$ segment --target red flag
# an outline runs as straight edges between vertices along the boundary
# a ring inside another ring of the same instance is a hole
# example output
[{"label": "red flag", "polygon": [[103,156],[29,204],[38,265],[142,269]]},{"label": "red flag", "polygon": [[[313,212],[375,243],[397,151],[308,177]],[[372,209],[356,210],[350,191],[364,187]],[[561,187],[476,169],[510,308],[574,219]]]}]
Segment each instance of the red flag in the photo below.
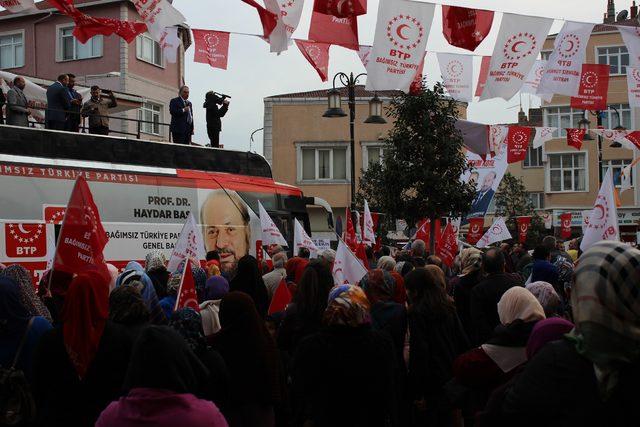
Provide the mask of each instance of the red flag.
[{"label": "red flag", "polygon": [[194,61],[207,64],[214,68],[227,69],[230,34],[227,32],[214,31],[208,30],[193,29],[193,34],[195,46]]},{"label": "red flag", "polygon": [[476,98],[481,96],[487,81],[490,65],[491,60],[491,56],[483,56],[482,59],[481,64],[478,81],[475,94]]},{"label": "red flag", "polygon": [[357,19],[353,17],[340,18],[315,12],[313,12],[310,25],[308,40],[320,43],[325,43],[337,45],[354,50],[359,51]]},{"label": "red flag", "polygon": [[522,217],[517,217],[517,222],[519,237],[519,243],[525,243],[527,239],[528,231],[532,217],[530,216],[520,216]]},{"label": "red flag", "polygon": [[448,223],[437,246],[437,256],[442,259],[443,263],[448,266],[451,267],[458,252],[458,246],[456,233],[455,233],[451,223]]},{"label": "red flag", "polygon": [[357,248],[355,252],[356,257],[358,258],[365,268],[367,270],[369,270],[369,261],[367,257],[366,250],[366,245],[362,242],[360,242],[357,246]]},{"label": "red flag", "polygon": [[328,76],[329,52],[330,44],[298,40],[295,40],[297,46],[302,54],[317,72],[323,82],[327,82]]},{"label": "red flag", "polygon": [[106,233],[101,222],[99,213],[86,180],[80,175],[76,181],[64,215],[55,255],[53,269],[72,273],[79,273],[93,266],[97,266],[104,270],[105,274],[109,274],[104,261],[103,250],[108,240]]},{"label": "red flag", "polygon": [[195,283],[192,272],[191,261],[187,260],[185,263],[185,267],[183,272],[175,306],[174,311],[187,307],[199,312],[200,311],[196,292]]},{"label": "red flag", "polygon": [[344,240],[348,247],[354,252],[355,252],[358,245],[356,234],[352,218],[350,209],[347,207],[346,216],[346,229],[344,237]]},{"label": "red flag", "polygon": [[469,227],[466,239],[469,244],[473,245],[477,243],[483,235],[484,217],[480,218],[469,218]]},{"label": "red flag", "polygon": [[276,14],[269,11],[254,0],[241,0],[245,3],[255,8],[259,15],[260,20],[263,28],[263,35],[266,39],[269,37],[277,25],[278,18]]},{"label": "red flag", "polygon": [[329,15],[341,18],[344,17],[353,17],[366,14],[367,10],[367,0],[315,0],[313,12],[322,14]]},{"label": "red flag", "polygon": [[570,104],[572,108],[590,110],[607,110],[607,96],[609,85],[609,75],[610,69],[609,65],[603,64],[583,64],[578,94],[576,97],[571,97]]},{"label": "red flag", "polygon": [[[443,232],[442,228],[441,227],[441,219],[439,218],[434,221],[435,223],[435,244],[438,245],[442,236]],[[430,241],[425,243],[430,244]]]},{"label": "red flag", "polygon": [[427,52],[425,51],[421,62],[416,72],[416,74],[410,86],[409,93],[412,95],[416,95],[420,94],[422,86],[422,81],[424,68],[424,64]]},{"label": "red flag", "polygon": [[624,137],[636,147],[636,148],[640,149],[640,131],[633,131]]},{"label": "red flag", "polygon": [[582,146],[583,140],[586,134],[586,129],[571,129],[567,128],[567,145],[574,147],[578,150],[580,150]]},{"label": "red flag", "polygon": [[443,33],[445,37],[450,44],[467,50],[474,51],[490,32],[494,15],[494,11],[472,9],[461,7],[442,5],[443,21]]},{"label": "red flag", "polygon": [[281,312],[285,310],[287,306],[292,300],[292,296],[287,286],[285,279],[283,278],[280,282],[274,294],[268,309],[268,314],[271,315],[271,314]]},{"label": "red flag", "polygon": [[415,240],[421,240],[425,242],[427,244],[429,244],[430,240],[430,220],[428,219],[424,219],[419,223],[418,228],[414,237]]},{"label": "red flag", "polygon": [[560,234],[561,238],[566,239],[570,237],[571,237],[572,231],[571,227],[572,217],[572,213],[570,212],[566,212],[560,215],[561,227],[561,232]]},{"label": "red flag", "polygon": [[507,163],[512,163],[522,161],[525,159],[532,129],[533,128],[520,126],[510,126],[508,131],[507,138],[508,151],[507,158]]}]

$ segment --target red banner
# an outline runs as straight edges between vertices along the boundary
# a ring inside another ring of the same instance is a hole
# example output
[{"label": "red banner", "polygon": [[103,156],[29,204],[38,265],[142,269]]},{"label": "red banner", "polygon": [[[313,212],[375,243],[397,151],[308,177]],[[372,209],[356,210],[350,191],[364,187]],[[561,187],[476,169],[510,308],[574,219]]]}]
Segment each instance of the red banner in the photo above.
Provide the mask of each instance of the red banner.
[{"label": "red banner", "polygon": [[193,29],[193,34],[195,47],[194,62],[209,64],[211,67],[223,69],[227,70],[228,57],[230,34],[227,32]]},{"label": "red banner", "polygon": [[507,159],[507,163],[512,163],[522,161],[525,159],[532,129],[530,127],[516,126],[509,126],[507,137],[508,150]]},{"label": "red banner", "polygon": [[529,228],[532,217],[530,216],[520,216],[522,217],[517,217],[517,222],[519,239],[519,243],[526,243]]},{"label": "red banner", "polygon": [[323,82],[328,81],[328,75],[329,53],[330,44],[298,40],[294,40],[300,51],[311,65],[317,72]]},{"label": "red banner", "polygon": [[292,296],[287,286],[285,278],[283,278],[280,282],[274,294],[268,309],[268,315],[284,311],[289,303],[291,302]]},{"label": "red banner", "polygon": [[348,17],[353,17],[366,14],[367,10],[367,0],[315,0],[313,11],[322,14],[334,16],[339,18]]},{"label": "red banner", "polygon": [[474,51],[490,32],[494,16],[494,11],[472,9],[461,7],[442,5],[443,23],[443,33],[449,44],[468,50]]},{"label": "red banner", "polygon": [[458,252],[457,236],[453,228],[451,223],[448,223],[444,230],[440,240],[438,243],[436,252],[438,257],[442,259],[443,263],[448,266],[451,267]]},{"label": "red banner", "polygon": [[640,149],[640,131],[633,131],[624,137],[636,147],[636,148]]},{"label": "red banner", "polygon": [[570,212],[566,212],[560,215],[561,227],[561,232],[560,234],[561,238],[566,239],[570,237],[571,237],[572,233],[571,224],[572,217],[572,213]]},{"label": "red banner", "polygon": [[610,66],[605,64],[583,64],[578,94],[577,96],[571,98],[570,104],[572,108],[588,110],[607,110],[607,96],[609,85],[609,78]]},{"label": "red banner", "polygon": [[184,308],[191,308],[198,312],[200,311],[195,287],[195,283],[192,272],[191,260],[188,260],[185,264],[184,271],[179,289],[174,311]]},{"label": "red banner", "polygon": [[313,12],[310,25],[308,40],[320,43],[325,43],[337,45],[350,49],[358,51],[359,49],[358,32],[357,19],[348,17],[340,18],[315,12]]},{"label": "red banner", "polygon": [[469,218],[469,227],[466,239],[468,244],[474,245],[478,242],[483,235],[484,229],[483,231],[484,225],[484,217],[480,218]]},{"label": "red banner", "polygon": [[430,220],[428,219],[423,219],[419,224],[414,238],[417,240],[421,240],[423,241],[428,245],[429,245],[430,239]]},{"label": "red banner", "polygon": [[482,58],[480,70],[475,94],[476,98],[481,96],[487,81],[490,65],[491,60],[491,56],[483,56]]},{"label": "red banner", "polygon": [[581,149],[584,138],[586,134],[586,129],[570,129],[566,129],[567,135],[567,144],[579,150]]},{"label": "red banner", "polygon": [[349,248],[354,252],[356,251],[358,244],[355,229],[352,218],[351,210],[347,207],[346,214],[346,230],[344,234],[344,238],[343,239]]},{"label": "red banner", "polygon": [[263,29],[263,37],[268,38],[273,31],[277,25],[278,17],[275,13],[269,11],[254,0],[241,0],[245,3],[255,8],[259,15]]}]

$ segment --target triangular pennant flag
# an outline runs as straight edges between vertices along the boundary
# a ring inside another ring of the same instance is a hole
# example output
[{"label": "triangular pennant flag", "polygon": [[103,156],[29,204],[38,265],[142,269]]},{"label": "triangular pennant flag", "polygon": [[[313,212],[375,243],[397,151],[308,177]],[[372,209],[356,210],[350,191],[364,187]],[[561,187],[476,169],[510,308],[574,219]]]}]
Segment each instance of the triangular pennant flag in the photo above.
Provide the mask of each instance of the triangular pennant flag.
[{"label": "triangular pennant flag", "polygon": [[473,98],[473,56],[469,55],[442,53],[437,53],[437,57],[440,67],[441,74],[443,79],[443,84],[452,98],[458,101],[472,102]]},{"label": "triangular pennant flag", "polygon": [[205,258],[205,253],[204,244],[200,228],[197,225],[193,213],[190,213],[182,229],[179,237],[173,250],[166,268],[170,273],[174,272],[182,261],[188,258],[196,260],[201,260]]},{"label": "triangular pennant flag", "polygon": [[570,104],[571,108],[577,109],[606,111],[608,109],[607,100],[610,77],[610,66],[606,64],[582,64],[582,71],[579,86],[578,94],[571,97]]},{"label": "triangular pennant flag", "polygon": [[532,217],[530,216],[521,216],[516,218],[517,223],[518,227],[519,243],[525,243],[527,239],[528,232],[530,225]]},{"label": "triangular pennant flag", "polygon": [[283,278],[280,282],[275,291],[272,299],[268,309],[268,314],[271,315],[275,313],[281,312],[285,310],[287,306],[292,300],[292,296],[287,286],[285,279]]},{"label": "triangular pennant flag", "polygon": [[565,212],[560,215],[561,228],[560,237],[563,239],[567,239],[571,237],[572,231],[572,212]]},{"label": "triangular pennant flag", "polygon": [[269,41],[271,48],[271,52],[275,52],[279,53],[287,50],[290,44],[291,38],[299,23],[301,16],[304,3],[304,0],[289,0],[285,1],[273,0],[265,0],[265,5],[268,10],[277,15],[278,18],[276,26],[272,33],[269,36]]},{"label": "triangular pennant flag", "polygon": [[442,260],[444,264],[450,267],[453,266],[454,260],[458,252],[457,233],[454,228],[451,222],[449,222],[446,227],[438,243],[437,248],[437,256]]},{"label": "triangular pennant flag", "polygon": [[184,308],[191,308],[198,312],[200,311],[195,284],[192,272],[191,261],[187,259],[182,275],[175,306],[174,311]]},{"label": "triangular pennant flag", "polygon": [[149,32],[155,41],[160,42],[165,28],[182,24],[187,20],[171,3],[166,0],[131,0],[140,16],[147,26]]},{"label": "triangular pennant flag", "polygon": [[494,11],[442,5],[443,34],[449,43],[453,46],[459,47],[470,51],[474,51],[490,32],[494,16]]},{"label": "triangular pennant flag", "polygon": [[354,285],[358,283],[367,273],[367,271],[360,261],[341,239],[337,249],[332,272],[335,284],[339,285],[347,283]]},{"label": "triangular pennant flag", "polygon": [[263,29],[263,37],[268,38],[273,31],[277,25],[278,19],[277,14],[274,13],[268,10],[259,4],[254,0],[241,0],[245,3],[255,8],[259,16]]},{"label": "triangular pennant flag", "polygon": [[177,59],[177,53],[178,49],[182,43],[178,35],[178,27],[166,27],[160,37],[159,44],[163,51],[164,56],[169,63],[176,63]]},{"label": "triangular pennant flag", "polygon": [[477,83],[476,87],[475,96],[480,98],[484,90],[488,76],[490,65],[491,60],[491,56],[483,56],[481,61],[481,65]]},{"label": "triangular pennant flag", "polygon": [[512,238],[512,237],[506,225],[504,217],[497,217],[491,226],[477,243],[476,246],[478,248],[483,248],[491,244],[502,241],[507,240]]},{"label": "triangular pennant flag", "polygon": [[586,129],[566,129],[567,135],[567,144],[579,150],[581,149],[584,138],[586,134]]},{"label": "triangular pennant flag", "polygon": [[536,60],[536,61],[525,80],[521,89],[521,93],[526,93],[534,95],[538,97],[547,102],[551,101],[553,97],[553,93],[547,94],[539,93],[539,85],[545,70],[547,66],[547,60]]},{"label": "triangular pennant flag", "polygon": [[294,245],[293,252],[294,256],[298,254],[300,248],[305,248],[309,249],[310,253],[310,258],[316,258],[319,254],[319,250],[317,247],[308,235],[298,220],[294,218]]},{"label": "triangular pennant flag", "polygon": [[375,242],[376,239],[374,229],[374,224],[372,216],[369,207],[368,203],[365,199],[364,204],[364,209],[363,232],[363,243],[368,246],[372,246]]},{"label": "triangular pennant flag", "polygon": [[631,178],[633,173],[632,168],[634,164],[633,163],[626,166],[622,169],[620,178],[621,182],[620,193],[624,193],[623,192],[632,188],[631,183]]},{"label": "triangular pennant flag", "polygon": [[323,82],[328,81],[329,49],[331,45],[330,44],[313,42],[300,40],[295,40],[296,45],[305,58],[317,72]]},{"label": "triangular pennant flag", "polygon": [[535,127],[535,135],[532,144],[532,148],[534,149],[538,148],[542,146],[547,142],[554,138],[553,133],[559,128],[551,127]]},{"label": "triangular pennant flag", "polygon": [[353,50],[359,50],[358,32],[357,17],[351,17],[340,18],[315,12],[312,14],[309,32],[308,39],[315,42],[341,46]]},{"label": "triangular pennant flag", "polygon": [[603,240],[611,240],[618,241],[620,238],[616,205],[614,193],[614,188],[612,170],[610,167],[604,177],[584,234],[580,247],[581,251],[585,251],[594,244]]},{"label": "triangular pennant flag", "polygon": [[32,10],[37,10],[35,5],[34,0],[0,0],[0,6],[8,10],[13,13],[18,13],[23,11]]},{"label": "triangular pennant flag", "polygon": [[313,11],[317,13],[334,16],[339,18],[348,17],[353,17],[366,14],[367,12],[367,0],[315,0]]},{"label": "triangular pennant flag", "polygon": [[209,64],[212,67],[226,70],[228,61],[229,51],[230,33],[219,31],[192,29],[195,47],[194,62]]},{"label": "triangular pennant flag", "polygon": [[266,246],[275,245],[288,246],[286,241],[282,234],[273,221],[263,206],[260,201],[258,201],[259,215],[261,224],[262,244]]},{"label": "triangular pennant flag", "polygon": [[360,45],[357,53],[364,67],[366,68],[369,62],[370,55],[372,50],[372,46],[364,45]]},{"label": "triangular pennant flag", "polygon": [[508,164],[525,160],[530,138],[532,128],[520,126],[510,126],[507,135],[507,148],[508,146],[507,158]]}]

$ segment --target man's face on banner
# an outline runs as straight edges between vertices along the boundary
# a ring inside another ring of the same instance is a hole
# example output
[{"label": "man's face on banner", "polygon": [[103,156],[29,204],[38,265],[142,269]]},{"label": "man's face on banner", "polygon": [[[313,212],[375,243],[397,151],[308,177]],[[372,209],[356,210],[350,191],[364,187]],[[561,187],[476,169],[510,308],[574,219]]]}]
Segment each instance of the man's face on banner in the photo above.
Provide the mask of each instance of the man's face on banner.
[{"label": "man's face on banner", "polygon": [[483,181],[483,183],[481,189],[482,192],[485,192],[492,188],[493,185],[496,177],[496,174],[493,172],[489,172],[485,177]]},{"label": "man's face on banner", "polygon": [[227,195],[224,191],[214,191],[207,199],[202,208],[202,220],[204,228],[204,242],[207,251],[216,250],[220,253],[221,270],[232,275],[235,271],[239,259],[249,252],[249,228],[248,217],[244,203],[234,194]]}]

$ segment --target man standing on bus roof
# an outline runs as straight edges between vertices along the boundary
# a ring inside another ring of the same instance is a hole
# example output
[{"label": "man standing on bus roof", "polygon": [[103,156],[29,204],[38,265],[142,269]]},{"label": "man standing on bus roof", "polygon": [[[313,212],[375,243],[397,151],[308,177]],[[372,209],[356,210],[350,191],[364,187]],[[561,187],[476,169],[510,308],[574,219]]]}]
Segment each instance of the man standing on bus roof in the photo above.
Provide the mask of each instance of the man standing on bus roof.
[{"label": "man standing on bus roof", "polygon": [[233,191],[226,192],[222,189],[211,191],[201,208],[200,217],[203,229],[205,247],[207,251],[217,250],[220,256],[221,269],[231,279],[235,274],[238,261],[249,252],[251,238],[250,225],[250,218],[247,206],[237,194]]},{"label": "man standing on bus roof", "polygon": [[47,129],[60,130],[65,130],[65,125],[66,115],[69,110],[71,105],[67,85],[68,87],[69,78],[67,74],[61,74],[58,77],[56,82],[49,86],[46,92],[47,102],[47,108],[45,112],[45,123]]},{"label": "man standing on bus roof", "polygon": [[83,117],[89,117],[89,134],[105,135],[109,135],[109,123],[108,110],[117,107],[117,101],[112,91],[105,90],[104,92],[108,95],[109,99],[101,99],[101,90],[99,86],[95,85],[91,87],[91,98],[86,102],[84,104],[81,112]]},{"label": "man standing on bus roof", "polygon": [[25,78],[18,76],[13,79],[13,87],[7,92],[6,99],[6,103],[7,117],[6,121],[8,125],[27,127],[29,126],[28,118],[31,113],[28,107],[28,101],[23,92],[26,85]]},{"label": "man standing on bus roof", "polygon": [[170,130],[172,134],[173,142],[179,144],[184,144],[189,145],[191,142],[191,138],[194,130],[192,105],[190,101],[188,101],[189,95],[189,86],[182,86],[179,91],[179,96],[170,100],[170,111],[171,117]]},{"label": "man standing on bus roof", "polygon": [[80,113],[82,105],[82,96],[74,89],[76,76],[72,73],[68,73],[68,79],[67,88],[69,96],[70,108],[69,107],[70,112],[66,115],[65,130],[78,133],[79,131],[81,120]]}]

